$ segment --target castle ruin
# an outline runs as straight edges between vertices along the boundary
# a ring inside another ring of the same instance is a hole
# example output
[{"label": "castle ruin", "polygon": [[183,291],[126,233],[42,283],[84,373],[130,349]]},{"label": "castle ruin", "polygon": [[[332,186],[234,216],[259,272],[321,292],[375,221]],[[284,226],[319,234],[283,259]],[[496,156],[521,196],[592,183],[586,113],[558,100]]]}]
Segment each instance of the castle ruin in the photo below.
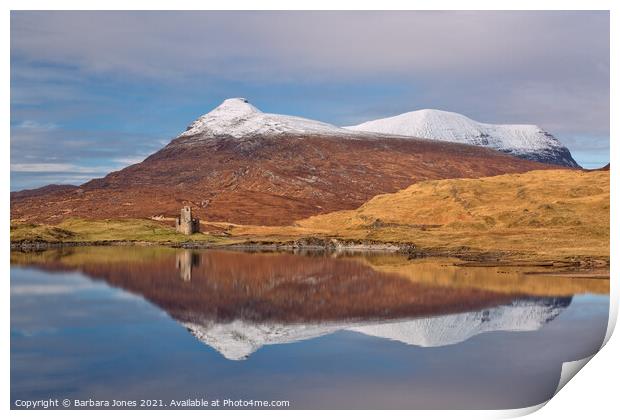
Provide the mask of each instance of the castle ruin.
[{"label": "castle ruin", "polygon": [[188,206],[184,206],[181,210],[180,216],[176,218],[175,223],[175,227],[177,232],[187,235],[191,235],[200,231],[200,222],[198,218],[192,217],[191,208]]}]

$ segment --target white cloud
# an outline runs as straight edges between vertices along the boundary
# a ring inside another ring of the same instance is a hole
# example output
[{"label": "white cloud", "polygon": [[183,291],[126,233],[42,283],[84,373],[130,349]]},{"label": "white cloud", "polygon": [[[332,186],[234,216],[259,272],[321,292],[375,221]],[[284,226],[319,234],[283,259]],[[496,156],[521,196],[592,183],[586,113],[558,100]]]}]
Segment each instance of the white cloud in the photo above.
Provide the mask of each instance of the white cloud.
[{"label": "white cloud", "polygon": [[131,165],[142,162],[147,156],[151,154],[151,153],[144,155],[129,156],[112,159],[114,160],[112,161],[125,165]]},{"label": "white cloud", "polygon": [[77,285],[73,284],[69,285],[20,285],[12,286],[10,290],[12,295],[45,295],[68,294],[76,293],[85,289],[89,289],[92,288],[85,285]]},{"label": "white cloud", "polygon": [[37,131],[50,131],[59,127],[52,123],[41,123],[36,121],[30,120],[25,120],[21,122],[15,127],[22,129]]},{"label": "white cloud", "polygon": [[312,78],[349,80],[361,75],[394,74],[432,74],[439,72],[459,77],[465,74],[487,74],[502,70],[508,77],[524,71],[544,75],[579,75],[583,70],[609,72],[609,14],[605,12],[431,12],[427,11],[393,12],[192,12],[12,12],[12,51],[15,56],[76,66],[94,73],[116,72],[145,77],[183,80],[186,76],[212,74],[244,79],[303,79]]},{"label": "white cloud", "polygon": [[16,163],[11,165],[11,172],[30,172],[34,173],[41,172],[61,172],[70,173],[93,174],[107,173],[118,168],[114,168],[103,166],[80,166],[68,163]]}]

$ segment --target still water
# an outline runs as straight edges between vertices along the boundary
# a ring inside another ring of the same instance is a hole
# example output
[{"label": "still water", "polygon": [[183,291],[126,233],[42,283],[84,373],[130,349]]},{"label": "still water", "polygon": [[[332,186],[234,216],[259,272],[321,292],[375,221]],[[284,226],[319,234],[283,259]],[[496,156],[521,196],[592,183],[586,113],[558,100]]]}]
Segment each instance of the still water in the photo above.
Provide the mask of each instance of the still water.
[{"label": "still water", "polygon": [[92,400],[172,400],[199,399],[288,401],[291,408],[452,409],[509,409],[534,405],[551,398],[559,380],[562,362],[584,358],[599,350],[607,326],[609,279],[547,274],[544,268],[459,266],[453,261],[429,259],[411,260],[399,255],[303,255],[225,251],[193,251],[162,248],[102,247],[52,250],[38,253],[11,253],[11,401],[54,398]]}]

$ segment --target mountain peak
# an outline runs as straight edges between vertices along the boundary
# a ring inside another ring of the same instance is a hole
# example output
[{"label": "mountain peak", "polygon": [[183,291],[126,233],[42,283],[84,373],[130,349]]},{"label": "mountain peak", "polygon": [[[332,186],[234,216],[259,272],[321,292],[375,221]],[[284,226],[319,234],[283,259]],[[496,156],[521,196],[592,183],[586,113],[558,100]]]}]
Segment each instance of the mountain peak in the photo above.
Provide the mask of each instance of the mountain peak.
[{"label": "mountain peak", "polygon": [[208,114],[211,114],[215,112],[220,113],[245,114],[261,112],[258,108],[254,107],[246,98],[229,98],[224,100],[221,104]]},{"label": "mountain peak", "polygon": [[552,135],[535,125],[529,124],[490,124],[478,122],[458,113],[433,109],[422,109],[386,118],[370,121],[354,126],[343,127],[355,131],[370,132],[387,135],[398,135],[468,144],[490,148],[530,160],[572,167],[579,167],[566,148]]},{"label": "mountain peak", "polygon": [[349,131],[323,122],[293,116],[264,113],[254,106],[246,98],[230,98],[225,100],[217,107],[208,113],[203,115],[193,122],[179,137],[192,136],[199,136],[203,138],[218,136],[230,136],[236,138],[242,138],[257,135],[304,134],[317,134],[321,135],[340,134],[351,134]]},{"label": "mountain peak", "polygon": [[461,116],[463,115],[454,112],[442,110],[431,108],[424,108],[407,113],[405,114],[414,113],[424,115],[430,115],[434,114],[441,115],[457,115]]}]

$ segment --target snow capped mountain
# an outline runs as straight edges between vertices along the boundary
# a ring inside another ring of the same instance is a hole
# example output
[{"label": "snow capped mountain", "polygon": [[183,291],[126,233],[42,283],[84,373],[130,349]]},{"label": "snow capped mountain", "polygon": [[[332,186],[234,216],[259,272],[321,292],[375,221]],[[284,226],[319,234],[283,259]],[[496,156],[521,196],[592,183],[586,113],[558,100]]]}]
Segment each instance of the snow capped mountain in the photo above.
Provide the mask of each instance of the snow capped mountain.
[{"label": "snow capped mountain", "polygon": [[494,151],[462,144],[415,140],[408,137],[357,132],[320,122],[297,117],[263,113],[243,99],[228,99],[212,111],[196,120],[182,134],[141,162],[90,181],[77,188],[47,188],[11,195],[11,216],[15,219],[56,223],[70,216],[88,219],[127,218],[147,218],[157,215],[177,215],[181,203],[192,205],[200,219],[255,225],[284,225],[322,213],[356,208],[378,194],[391,193],[407,187],[419,180],[490,176],[508,173],[517,173],[546,168],[542,164],[499,154]]},{"label": "snow capped mountain", "polygon": [[264,113],[243,98],[230,98],[208,113],[198,118],[180,135],[181,143],[192,143],[197,139],[229,136],[238,139],[255,136],[290,134],[295,135],[316,135],[355,138],[381,138],[385,136],[404,136],[446,141],[487,147],[529,160],[571,167],[579,167],[572,157],[568,149],[559,142],[554,136],[535,125],[496,125],[477,122],[457,113],[428,109],[421,110],[341,128],[327,123],[294,116]]},{"label": "snow capped mountain", "polygon": [[252,135],[303,134],[334,135],[353,135],[350,131],[327,123],[293,116],[264,113],[243,98],[231,98],[225,100],[221,105],[194,121],[179,137],[192,136],[210,137],[215,136],[231,136],[237,138],[241,138]]},{"label": "snow capped mountain", "polygon": [[571,302],[571,298],[533,298],[518,300],[506,305],[502,305],[489,309],[434,317],[386,321],[310,323],[306,324],[255,323],[237,319],[228,323],[217,323],[210,320],[198,320],[182,323],[196,338],[219,352],[229,360],[243,360],[265,345],[284,344],[311,339],[341,331],[351,331],[421,347],[436,347],[457,344],[484,332],[501,331],[534,331],[556,318]]},{"label": "snow capped mountain", "polygon": [[179,135],[179,144],[193,144],[198,140],[222,137],[232,137],[237,139],[250,138],[254,136],[293,135],[310,135],[329,136],[352,139],[359,138],[379,140],[391,136],[424,138],[487,147],[522,158],[534,161],[572,167],[579,167],[572,157],[568,149],[559,142],[554,136],[534,125],[499,125],[480,123],[457,113],[428,109],[411,112],[392,117],[341,128],[324,122],[294,116],[264,113],[243,98],[230,98],[208,113],[198,118]]},{"label": "snow capped mountain", "polygon": [[535,125],[500,125],[480,123],[460,114],[456,113],[430,109],[423,109],[387,118],[370,121],[357,125],[343,128],[358,131],[407,136],[454,142],[487,147],[525,159],[571,167],[579,167],[572,157],[568,149],[557,140],[554,136]]}]

